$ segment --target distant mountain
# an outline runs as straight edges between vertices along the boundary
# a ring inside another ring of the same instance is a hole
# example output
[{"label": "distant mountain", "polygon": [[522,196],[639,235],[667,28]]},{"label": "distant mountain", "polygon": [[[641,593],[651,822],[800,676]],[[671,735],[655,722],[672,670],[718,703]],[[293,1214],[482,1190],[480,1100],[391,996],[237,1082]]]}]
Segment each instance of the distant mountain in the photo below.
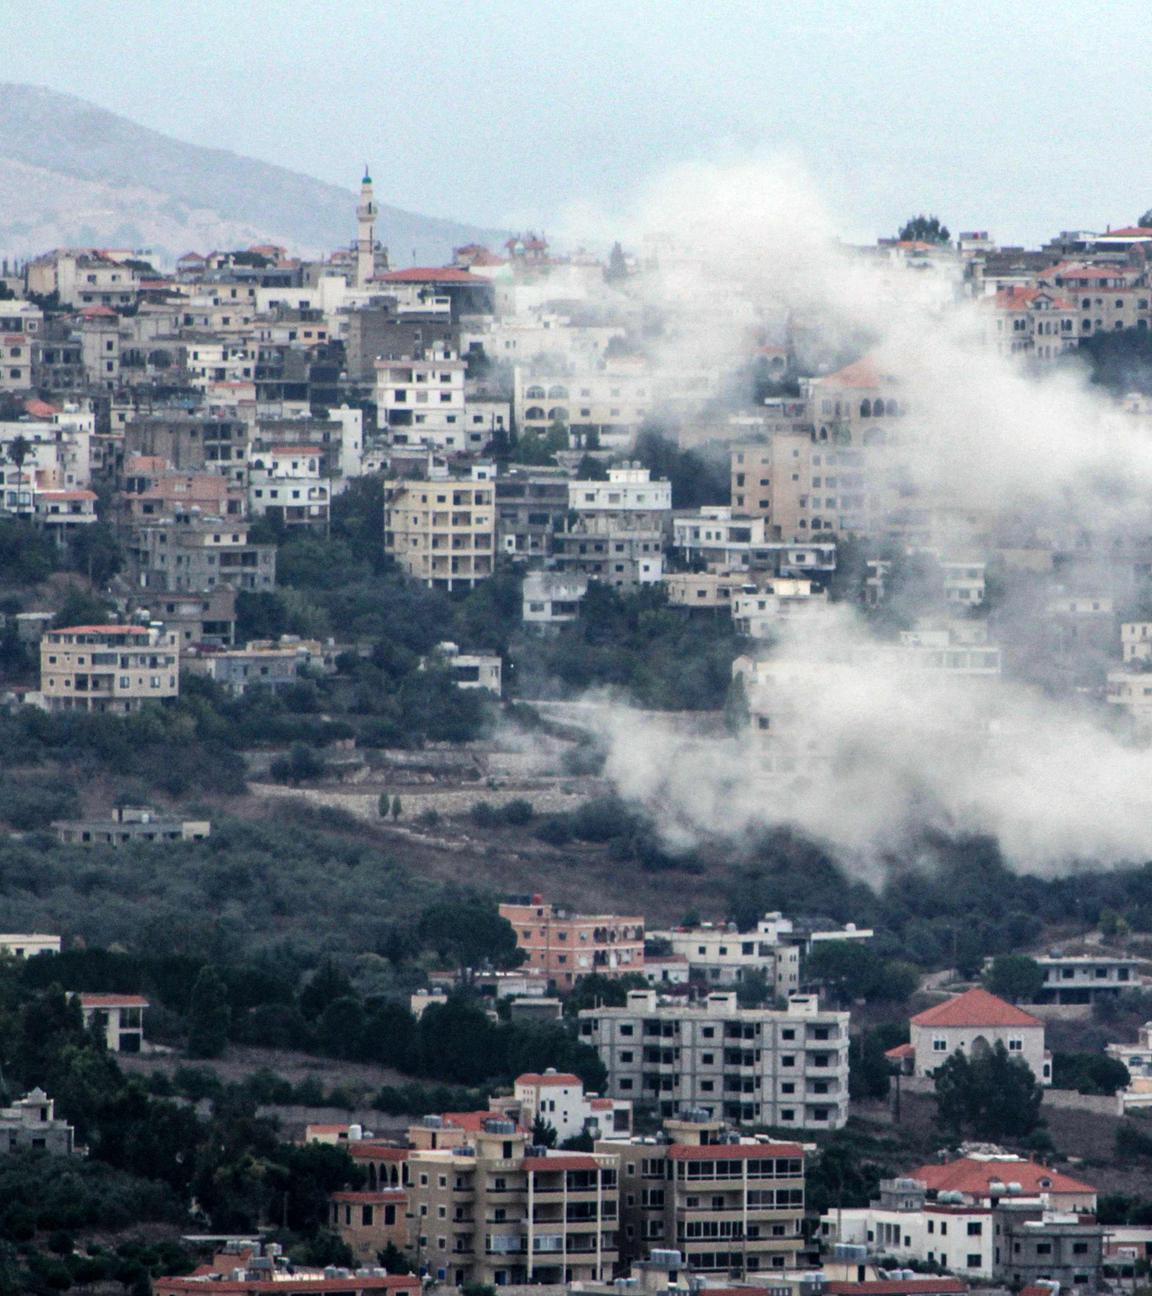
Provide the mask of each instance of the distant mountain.
[{"label": "distant mountain", "polygon": [[[225,151],[191,145],[146,128],[74,96],[24,84],[0,83],[0,257],[25,257],[54,247],[68,245],[150,248],[159,259],[170,262],[187,250],[205,251],[271,242],[307,256],[348,245],[355,237],[355,193],[290,170]],[[500,233],[384,206],[377,176],[377,238],[389,247],[394,265],[421,264],[443,264],[455,246],[474,241],[492,244],[506,237]]]}]

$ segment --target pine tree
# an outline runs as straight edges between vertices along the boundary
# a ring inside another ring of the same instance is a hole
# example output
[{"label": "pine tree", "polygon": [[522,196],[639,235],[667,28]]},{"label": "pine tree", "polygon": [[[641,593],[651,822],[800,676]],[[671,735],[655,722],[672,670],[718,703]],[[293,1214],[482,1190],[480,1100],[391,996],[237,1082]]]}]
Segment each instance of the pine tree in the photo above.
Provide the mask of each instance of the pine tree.
[{"label": "pine tree", "polygon": [[227,986],[217,970],[209,965],[201,969],[193,986],[189,1012],[188,1053],[190,1057],[206,1059],[219,1057],[226,1048],[231,1017]]}]

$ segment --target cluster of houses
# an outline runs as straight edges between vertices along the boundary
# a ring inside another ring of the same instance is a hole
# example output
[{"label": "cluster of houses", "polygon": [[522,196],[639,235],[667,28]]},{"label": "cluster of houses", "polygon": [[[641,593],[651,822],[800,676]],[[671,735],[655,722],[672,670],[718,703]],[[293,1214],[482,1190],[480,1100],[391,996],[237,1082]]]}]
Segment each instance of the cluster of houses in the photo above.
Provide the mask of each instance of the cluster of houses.
[{"label": "cluster of houses", "polygon": [[[335,647],[296,640],[236,643],[236,597],[276,587],[276,548],[266,529],[326,532],[334,499],[364,475],[384,482],[383,549],[411,579],[448,590],[473,588],[510,562],[523,573],[522,621],[545,633],[577,618],[591,582],[629,591],[659,584],[684,615],[725,616],[751,642],[773,639],[785,625],[828,615],[828,589],[848,538],[886,541],[933,564],[936,585],[918,623],[889,648],[905,664],[978,681],[1001,673],[1001,648],[971,613],[985,607],[989,562],[1045,579],[1049,647],[1072,658],[1086,645],[1102,645],[1115,668],[1094,680],[1102,697],[1146,728],[1152,725],[1152,688],[1144,685],[1152,625],[1116,616],[1149,560],[1136,540],[1102,564],[1079,541],[1006,535],[998,520],[909,489],[899,458],[918,409],[875,356],[797,381],[792,395],[732,399],[734,372],[771,385],[790,379],[809,338],[797,321],[776,319],[763,302],[666,301],[664,337],[688,340],[704,321],[744,321],[730,355],[688,363],[648,344],[647,279],[692,259],[672,245],[648,248],[610,275],[595,257],[557,254],[536,234],[511,238],[503,248],[459,247],[450,266],[394,268],[378,239],[373,183],[364,175],[352,244],[316,261],[271,245],[187,255],[163,269],[132,249],[59,248],[4,272],[0,344],[0,512],[31,521],[66,546],[99,520],[116,526],[129,564],[115,590],[124,624],[62,627],[41,640],[41,687],[27,699],[52,710],[128,711],[178,695],[181,670],[200,671],[233,692],[287,688],[305,671],[330,667]],[[1104,332],[1150,326],[1149,230],[1129,230],[1062,234],[1037,251],[998,247],[985,233],[967,233],[948,246],[888,240],[855,251],[885,293],[910,276],[944,308],[975,302],[989,348],[1045,362]],[[727,442],[728,503],[677,509],[669,482],[628,459],[639,431],[653,420],[684,431],[685,443]],[[501,661],[480,643],[443,654],[462,685],[501,691]],[[862,597],[883,603],[897,578],[891,557],[870,557]],[[735,669],[753,687],[752,727],[768,735],[771,713],[750,658]],[[1152,417],[1142,402],[1122,406],[1134,422]]]}]

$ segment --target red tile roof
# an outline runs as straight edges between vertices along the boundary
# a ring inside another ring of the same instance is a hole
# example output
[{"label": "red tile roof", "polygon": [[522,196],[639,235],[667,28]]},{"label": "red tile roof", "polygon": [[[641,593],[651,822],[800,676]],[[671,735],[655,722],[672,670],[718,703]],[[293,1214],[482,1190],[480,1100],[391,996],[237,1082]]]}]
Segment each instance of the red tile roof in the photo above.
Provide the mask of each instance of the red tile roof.
[{"label": "red tile roof", "polygon": [[488,285],[487,280],[458,267],[434,268],[411,267],[406,269],[388,272],[374,277],[373,282],[396,283],[432,283]]},{"label": "red tile roof", "polygon": [[672,1145],[668,1152],[668,1159],[683,1161],[690,1160],[737,1160],[753,1158],[784,1157],[794,1158],[803,1156],[803,1149],[799,1143],[755,1143],[754,1144]]},{"label": "red tile roof", "polygon": [[821,384],[848,388],[875,389],[882,385],[883,377],[877,365],[871,357],[865,357],[819,380]]},{"label": "red tile roof", "polygon": [[97,499],[96,493],[86,490],[62,490],[58,491],[40,491],[38,498],[52,500],[93,500]]},{"label": "red tile roof", "polygon": [[31,399],[24,402],[24,408],[25,412],[36,417],[49,417],[59,412],[59,407],[48,403],[38,399]]},{"label": "red tile roof", "polygon": [[131,994],[92,993],[82,992],[78,996],[83,1007],[149,1007],[149,1001],[143,996]]},{"label": "red tile roof", "polygon": [[544,1171],[595,1170],[599,1168],[599,1164],[593,1156],[586,1154],[571,1154],[567,1155],[536,1156],[525,1157],[523,1162],[525,1169],[537,1172]]},{"label": "red tile roof", "polygon": [[445,1125],[454,1127],[469,1132],[479,1132],[483,1130],[483,1123],[487,1120],[502,1120],[506,1118],[491,1110],[481,1110],[477,1111],[453,1112],[442,1113],[442,1119]]},{"label": "red tile roof", "polygon": [[515,1084],[520,1085],[566,1085],[570,1086],[583,1084],[579,1077],[571,1073],[524,1073],[516,1077]]},{"label": "red tile roof", "polygon": [[827,1296],[911,1296],[922,1293],[926,1296],[941,1294],[960,1296],[969,1291],[969,1285],[956,1277],[926,1276],[909,1280],[888,1281],[882,1280],[867,1280],[860,1282],[836,1281],[823,1283],[823,1290]]},{"label": "red tile roof", "polygon": [[1044,1025],[1039,1019],[981,988],[976,987],[940,1004],[934,1006],[912,1017],[910,1022],[919,1026],[946,1027],[1038,1027]]},{"label": "red tile roof", "polygon": [[399,1188],[392,1189],[367,1191],[338,1191],[330,1194],[331,1200],[345,1202],[358,1202],[373,1203],[402,1201],[406,1199],[406,1190]]},{"label": "red tile roof", "polygon": [[353,1159],[362,1159],[395,1162],[402,1162],[408,1159],[411,1151],[407,1148],[397,1147],[366,1140],[350,1141],[347,1145],[346,1150]]},{"label": "red tile roof", "polygon": [[1070,1194],[1094,1194],[1095,1188],[1041,1164],[1024,1160],[990,1160],[966,1157],[945,1164],[931,1163],[911,1171],[907,1177],[923,1181],[930,1191],[960,1191],[974,1198],[988,1197],[990,1183],[1020,1183],[1022,1196],[1035,1196],[1043,1192]]},{"label": "red tile roof", "polygon": [[1152,228],[1137,226],[1106,231],[1104,235],[1097,237],[1141,237],[1152,238]]},{"label": "red tile roof", "polygon": [[56,628],[48,633],[52,634],[117,634],[148,635],[150,631],[147,627],[111,624],[104,625],[84,625]]},{"label": "red tile roof", "polygon": [[899,1060],[909,1057],[914,1057],[915,1053],[915,1047],[910,1043],[904,1043],[886,1051],[885,1056],[893,1060]]}]

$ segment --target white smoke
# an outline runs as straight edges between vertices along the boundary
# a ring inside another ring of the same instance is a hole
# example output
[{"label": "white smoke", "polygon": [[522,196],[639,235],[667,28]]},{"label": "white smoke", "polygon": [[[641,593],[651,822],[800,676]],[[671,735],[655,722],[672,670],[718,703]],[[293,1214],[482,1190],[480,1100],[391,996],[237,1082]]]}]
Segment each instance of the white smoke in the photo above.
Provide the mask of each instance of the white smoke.
[{"label": "white smoke", "polygon": [[[673,727],[622,708],[602,712],[610,776],[624,797],[646,806],[673,845],[764,826],[791,825],[846,856],[876,865],[886,851],[907,846],[926,830],[995,835],[1009,861],[1033,871],[1062,870],[1078,862],[1115,863],[1152,858],[1152,754],[1114,729],[1102,703],[1052,700],[1012,681],[968,681],[911,669],[898,652],[876,652],[864,625],[848,615],[790,635],[776,650],[788,742],[799,758],[796,772],[781,773],[756,733],[723,740],[691,740]],[[624,239],[639,251],[662,250],[660,274],[646,277],[642,288],[671,319],[659,357],[663,366],[737,365],[746,353],[750,324],[792,317],[840,337],[869,336],[879,368],[895,378],[910,410],[902,465],[918,488],[963,508],[989,511],[1028,530],[1057,524],[1140,541],[1152,531],[1152,442],[1146,421],[1124,412],[1068,367],[1040,376],[988,345],[996,314],[983,302],[942,305],[938,285],[909,271],[879,268],[836,243],[837,222],[803,168],[787,158],[762,165],[696,166],[670,173],[647,188],[630,222],[604,221],[600,233]]]}]

